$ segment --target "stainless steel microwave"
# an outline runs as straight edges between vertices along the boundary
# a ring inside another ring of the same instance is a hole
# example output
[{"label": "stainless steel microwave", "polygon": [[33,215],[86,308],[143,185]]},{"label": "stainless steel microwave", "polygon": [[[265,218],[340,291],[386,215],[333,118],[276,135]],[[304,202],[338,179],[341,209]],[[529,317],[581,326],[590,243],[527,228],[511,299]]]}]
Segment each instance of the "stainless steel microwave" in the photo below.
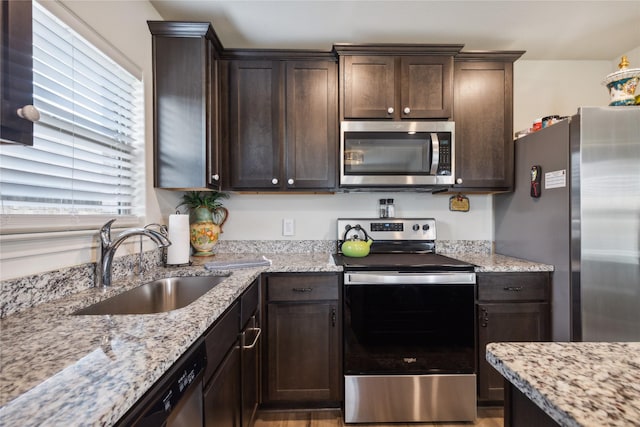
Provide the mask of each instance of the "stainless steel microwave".
[{"label": "stainless steel microwave", "polygon": [[428,122],[402,121],[395,122],[371,121],[342,121],[341,125],[340,140],[340,186],[344,188],[355,187],[361,188],[370,187],[392,187],[399,188],[449,186],[454,184],[455,170],[455,123],[450,121],[432,121]]}]

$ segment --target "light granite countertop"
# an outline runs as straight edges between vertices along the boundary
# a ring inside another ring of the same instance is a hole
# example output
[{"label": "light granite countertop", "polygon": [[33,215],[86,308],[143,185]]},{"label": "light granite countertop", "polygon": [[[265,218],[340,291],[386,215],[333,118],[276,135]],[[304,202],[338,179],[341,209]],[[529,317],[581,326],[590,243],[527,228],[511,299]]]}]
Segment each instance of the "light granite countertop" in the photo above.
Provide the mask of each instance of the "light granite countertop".
[{"label": "light granite countertop", "polygon": [[452,253],[454,254],[444,253],[442,254],[472,264],[476,266],[475,270],[477,273],[486,272],[550,272],[554,269],[552,265],[543,264],[497,254]]},{"label": "light granite countertop", "polygon": [[[112,425],[123,416],[172,365],[219,317],[262,272],[324,272],[341,271],[329,253],[263,254],[273,262],[271,266],[233,270],[231,275],[210,291],[187,307],[166,313],[144,315],[78,316],[71,315],[74,311],[141,284],[161,277],[203,275],[220,275],[229,271],[209,271],[198,265],[181,268],[157,268],[139,278],[116,281],[108,290],[90,288],[10,315],[0,321],[0,425]],[[550,271],[553,267],[497,255],[480,255],[444,254],[477,265],[476,271]],[[261,258],[255,254],[217,254],[215,260],[220,261]]]},{"label": "light granite countertop", "polygon": [[[108,291],[94,288],[8,316],[0,322],[1,363],[0,386],[0,425],[30,426],[112,425],[126,413],[144,394],[238,297],[262,272],[322,272],[341,271],[329,254],[267,254],[272,266],[234,270],[228,278],[187,307],[169,312],[148,315],[78,316],[70,315],[76,310],[143,283],[161,277],[197,275],[218,275],[229,271],[209,271],[200,266],[175,269],[158,268],[152,273],[133,280],[116,281]],[[257,259],[256,255],[235,255],[217,254],[215,260]]]},{"label": "light granite countertop", "polygon": [[545,343],[492,343],[487,346],[486,358],[505,378],[553,419],[562,426],[604,427],[609,426],[640,426],[640,343],[547,342]]}]

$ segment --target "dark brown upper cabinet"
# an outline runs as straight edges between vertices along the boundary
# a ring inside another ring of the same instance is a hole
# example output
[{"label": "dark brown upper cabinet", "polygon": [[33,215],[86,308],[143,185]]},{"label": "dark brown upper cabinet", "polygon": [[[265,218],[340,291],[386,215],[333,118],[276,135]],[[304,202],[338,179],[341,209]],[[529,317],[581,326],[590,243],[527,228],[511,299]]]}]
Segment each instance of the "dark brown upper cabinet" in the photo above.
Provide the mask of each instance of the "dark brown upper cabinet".
[{"label": "dark brown upper cabinet", "polygon": [[456,176],[456,184],[450,189],[455,192],[493,192],[510,191],[513,187],[514,172],[513,115],[513,62],[525,52],[519,51],[506,51],[504,52],[463,52],[455,57],[454,74],[454,91],[453,118],[455,122]]},{"label": "dark brown upper cabinet", "polygon": [[32,19],[32,1],[12,1],[2,0],[0,4],[0,142],[17,143],[25,145],[33,145],[33,120],[38,120],[34,117],[33,98]]},{"label": "dark brown upper cabinet", "polygon": [[148,25],[152,35],[153,65],[154,149],[154,187],[169,189],[219,189],[223,178],[220,171],[219,150],[219,114],[218,103],[219,97],[218,56],[222,47],[210,23],[194,22],[149,21]]},{"label": "dark brown upper cabinet", "polygon": [[341,76],[341,119],[387,119],[391,120],[448,119],[452,116],[453,57],[460,51],[463,45],[335,45],[334,49],[340,57]]},{"label": "dark brown upper cabinet", "polygon": [[337,63],[328,54],[318,58],[303,59],[275,57],[266,53],[256,53],[254,57],[244,52],[242,59],[225,61],[228,100],[223,101],[228,108],[223,121],[229,128],[222,134],[226,144],[224,165],[229,169],[224,173],[230,177],[225,183],[224,189],[239,191],[330,191],[335,190],[338,129],[337,94]]}]

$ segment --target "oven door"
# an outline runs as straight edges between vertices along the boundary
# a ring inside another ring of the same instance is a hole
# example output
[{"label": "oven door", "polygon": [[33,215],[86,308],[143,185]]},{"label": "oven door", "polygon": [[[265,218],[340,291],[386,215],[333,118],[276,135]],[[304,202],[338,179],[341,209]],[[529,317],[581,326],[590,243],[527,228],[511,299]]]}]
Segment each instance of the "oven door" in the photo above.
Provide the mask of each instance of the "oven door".
[{"label": "oven door", "polygon": [[345,272],[344,291],[344,359],[345,375],[380,375],[435,374],[471,374],[475,372],[474,353],[474,324],[475,273],[462,272],[446,273],[382,272]]},{"label": "oven door", "polygon": [[474,361],[474,318],[475,274],[462,272],[452,273],[410,273],[386,272],[346,272],[344,291],[344,354],[345,378],[344,411],[345,423],[443,422],[476,421],[476,379]]}]

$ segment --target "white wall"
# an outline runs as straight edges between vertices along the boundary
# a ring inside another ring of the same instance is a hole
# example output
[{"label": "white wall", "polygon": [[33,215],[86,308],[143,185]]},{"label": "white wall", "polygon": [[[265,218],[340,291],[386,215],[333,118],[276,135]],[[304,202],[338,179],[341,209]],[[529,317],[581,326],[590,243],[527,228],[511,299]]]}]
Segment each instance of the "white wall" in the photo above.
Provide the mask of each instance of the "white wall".
[{"label": "white wall", "polygon": [[609,96],[607,88],[601,83],[607,75],[618,70],[618,65],[622,55],[626,55],[630,63],[630,68],[640,68],[640,46],[630,51],[620,53],[609,60],[595,61],[563,61],[519,60],[514,65],[514,132],[531,127],[535,119],[550,115],[570,116],[576,114],[578,107],[587,106],[606,106],[609,102]]},{"label": "white wall", "polygon": [[297,240],[316,239],[332,240],[336,238],[336,218],[361,217],[377,217],[378,198],[393,198],[396,206],[396,217],[434,217],[437,221],[438,238],[446,240],[491,240],[493,234],[490,196],[483,195],[470,197],[470,212],[450,212],[448,208],[450,195],[433,195],[426,193],[355,193],[328,195],[233,195],[225,204],[231,212],[229,221],[224,228],[223,239],[288,239],[292,237],[282,237],[282,218],[292,218],[295,222],[295,234],[292,238]]},{"label": "white wall", "polygon": [[521,60],[514,63],[514,132],[532,127],[534,119],[551,115],[570,116],[576,114],[579,106],[604,106],[608,104],[609,100],[607,88],[601,84],[606,75],[613,71],[610,61],[545,61],[539,60],[533,61]]}]

